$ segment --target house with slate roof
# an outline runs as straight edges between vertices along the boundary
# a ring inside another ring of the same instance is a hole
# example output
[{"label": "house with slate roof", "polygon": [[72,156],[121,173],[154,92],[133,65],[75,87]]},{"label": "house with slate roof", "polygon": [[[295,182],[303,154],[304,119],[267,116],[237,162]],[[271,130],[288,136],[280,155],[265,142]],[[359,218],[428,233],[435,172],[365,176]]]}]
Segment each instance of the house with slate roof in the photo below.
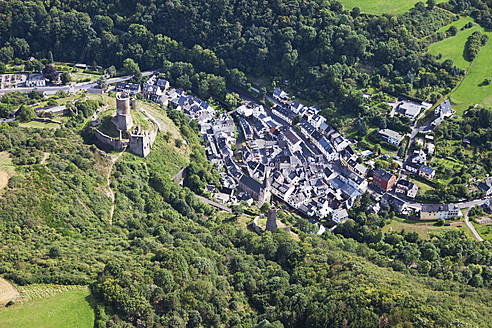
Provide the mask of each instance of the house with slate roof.
[{"label": "house with slate roof", "polygon": [[385,170],[380,168],[377,168],[373,173],[373,185],[374,185],[386,191],[390,190],[395,184],[396,182],[396,176]]},{"label": "house with slate roof", "polygon": [[430,167],[425,165],[421,165],[418,172],[419,176],[423,177],[429,180],[431,180],[433,179],[435,175],[435,171],[434,169]]},{"label": "house with slate roof", "polygon": [[118,82],[116,85],[116,91],[123,92],[125,92],[131,95],[135,95],[141,92],[141,89],[139,84],[135,84],[122,82]]},{"label": "house with slate roof", "polygon": [[488,177],[490,178],[486,178],[485,181],[481,182],[478,184],[478,188],[485,193],[485,196],[489,196],[492,195],[492,177]]}]

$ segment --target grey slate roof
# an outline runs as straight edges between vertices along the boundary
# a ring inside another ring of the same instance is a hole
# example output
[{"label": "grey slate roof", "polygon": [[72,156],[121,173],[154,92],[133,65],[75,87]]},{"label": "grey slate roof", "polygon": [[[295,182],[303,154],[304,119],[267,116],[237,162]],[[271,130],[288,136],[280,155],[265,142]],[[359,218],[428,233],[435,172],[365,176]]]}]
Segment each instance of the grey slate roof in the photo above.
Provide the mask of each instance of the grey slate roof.
[{"label": "grey slate roof", "polygon": [[248,176],[243,174],[241,178],[240,177],[240,182],[248,187],[258,194],[260,193],[262,188],[262,184],[254,179]]}]

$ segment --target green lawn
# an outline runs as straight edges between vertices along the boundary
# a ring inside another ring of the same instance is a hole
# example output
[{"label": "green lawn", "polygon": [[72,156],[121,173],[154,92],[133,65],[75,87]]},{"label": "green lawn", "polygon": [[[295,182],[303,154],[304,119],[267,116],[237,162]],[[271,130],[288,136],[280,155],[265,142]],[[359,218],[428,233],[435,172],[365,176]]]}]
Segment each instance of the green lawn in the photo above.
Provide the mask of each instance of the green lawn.
[{"label": "green lawn", "polygon": [[444,33],[452,26],[456,26],[459,31],[465,25],[469,22],[474,22],[473,18],[466,16],[468,17],[462,17],[459,19],[447,25],[440,28],[437,32],[441,32]]},{"label": "green lawn", "polygon": [[474,224],[475,227],[477,231],[484,240],[492,240],[492,224],[484,225]]},{"label": "green lawn", "polygon": [[[60,128],[61,125],[60,124],[52,123],[48,123],[36,121],[33,121],[25,123],[20,123],[19,126],[24,127],[34,128],[47,129],[56,129]],[[54,119],[56,120],[57,118],[55,117]]]},{"label": "green lawn", "polygon": [[[478,104],[485,106],[492,106],[492,84],[488,85],[481,85],[485,78],[492,78],[492,41],[489,40],[486,45],[482,47],[480,51],[472,63],[463,81],[454,92],[450,96],[453,107],[457,112],[457,114],[461,116],[468,106]],[[492,32],[486,32],[490,39],[492,36]]]},{"label": "green lawn", "polygon": [[[340,2],[342,3],[345,9],[352,10],[352,8],[357,6],[360,7],[362,12],[373,14],[381,14],[385,13],[390,14],[401,14],[406,12],[415,6],[415,4],[420,0],[395,0],[391,1],[385,0],[341,0]],[[436,3],[442,2],[445,0],[437,0]]]},{"label": "green lawn", "polygon": [[50,296],[0,309],[1,327],[25,327],[29,328],[54,327],[75,327],[79,328],[88,327],[93,327],[95,318],[93,306],[94,306],[92,297],[87,289],[77,289],[66,291]]},{"label": "green lawn", "polygon": [[423,182],[413,179],[411,179],[411,182],[415,183],[419,188],[419,194],[425,193],[426,191],[430,190],[434,190],[434,188],[428,185]]},{"label": "green lawn", "polygon": [[[466,236],[473,240],[473,237],[463,221],[459,220],[454,222],[446,221],[450,223],[450,226],[434,226],[435,222],[419,221],[403,220],[397,219],[399,220],[393,220],[392,222],[381,229],[383,232],[398,231],[404,230],[408,232],[417,232],[421,237],[425,239],[429,239],[431,233],[439,234],[444,233],[450,231],[456,231],[460,230],[465,232]],[[462,227],[457,227],[458,225],[462,225]]]},{"label": "green lawn", "polygon": [[464,17],[440,29],[439,31],[444,32],[452,25],[458,28],[458,32],[456,35],[434,43],[429,46],[428,52],[434,55],[442,54],[443,60],[448,59],[452,59],[455,65],[462,69],[467,69],[470,64],[470,62],[466,60],[463,55],[465,43],[470,35],[477,30],[483,30],[477,25],[462,31],[459,29],[467,23],[474,20],[468,17]]}]

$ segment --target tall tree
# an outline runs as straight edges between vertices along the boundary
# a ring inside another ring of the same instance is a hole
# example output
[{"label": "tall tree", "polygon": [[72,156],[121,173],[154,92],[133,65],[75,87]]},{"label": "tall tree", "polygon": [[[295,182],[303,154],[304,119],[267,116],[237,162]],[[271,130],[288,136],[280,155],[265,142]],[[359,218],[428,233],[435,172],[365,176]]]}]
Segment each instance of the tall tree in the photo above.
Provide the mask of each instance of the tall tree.
[{"label": "tall tree", "polygon": [[56,70],[51,64],[47,64],[43,69],[42,72],[45,77],[46,78],[52,83],[58,82],[59,74]]}]

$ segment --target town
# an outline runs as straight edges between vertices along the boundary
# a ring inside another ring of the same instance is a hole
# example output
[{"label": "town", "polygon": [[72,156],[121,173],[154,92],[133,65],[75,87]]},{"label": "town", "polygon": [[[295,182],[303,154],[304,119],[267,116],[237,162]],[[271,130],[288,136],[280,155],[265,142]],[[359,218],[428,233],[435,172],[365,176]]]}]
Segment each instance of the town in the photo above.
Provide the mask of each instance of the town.
[{"label": "town", "polygon": [[[427,102],[419,103],[404,99],[394,103],[390,115],[401,115],[414,124],[406,155],[377,154],[361,148],[356,140],[344,137],[341,133],[329,125],[316,106],[305,106],[279,88],[275,88],[270,99],[273,105],[269,108],[258,101],[242,101],[241,105],[229,112],[219,112],[206,102],[186,93],[183,89],[172,88],[169,82],[153,73],[142,85],[118,81],[112,90],[117,92],[117,115],[112,119],[120,134],[120,139],[111,138],[97,129],[99,122],[96,112],[92,118],[96,139],[118,150],[128,145],[133,152],[144,157],[150,154],[156,131],[129,130],[133,127],[129,108],[135,109],[134,97],[138,96],[167,108],[171,107],[184,113],[199,124],[208,157],[212,165],[220,172],[222,186],[207,186],[211,198],[227,206],[242,204],[261,206],[274,201],[299,214],[309,218],[320,227],[320,234],[327,229],[319,222],[335,225],[348,219],[348,212],[354,205],[357,199],[367,192],[375,202],[368,210],[377,213],[384,207],[389,207],[400,215],[422,220],[436,220],[462,216],[459,206],[454,204],[435,205],[418,203],[414,201],[420,186],[410,181],[409,176],[414,175],[431,182],[437,172],[427,164],[428,158],[434,154],[435,148],[431,131],[445,119],[450,118],[454,113],[448,99],[435,107],[434,115],[426,126],[417,127],[415,123],[421,114],[434,105]],[[2,88],[43,87],[47,85],[41,72],[27,76],[12,74],[2,75]],[[376,132],[380,142],[397,147],[403,147],[405,136],[388,128],[383,128]],[[380,158],[391,159],[398,169],[398,173],[393,173],[375,165],[375,159]],[[85,88],[88,93],[100,93],[105,91],[95,85],[88,84]],[[491,193],[490,180],[477,185],[487,195]],[[121,139],[121,132],[127,131],[128,139]],[[370,98],[371,94],[364,94],[364,98]]]},{"label": "town", "polygon": [[[427,164],[427,156],[434,153],[433,136],[427,132],[454,113],[448,99],[436,107],[432,121],[423,137],[415,138],[415,143],[421,146],[409,152],[406,159],[393,155],[394,160],[402,170],[398,176],[386,170],[374,167],[374,155],[371,151],[360,149],[355,140],[346,138],[338,131],[329,125],[318,108],[305,106],[296,100],[291,100],[284,90],[275,88],[271,98],[273,105],[270,109],[258,102],[245,101],[236,109],[218,114],[212,106],[180,89],[171,88],[167,81],[153,76],[142,86],[126,83],[117,83],[116,90],[131,94],[142,93],[144,97],[166,107],[170,106],[184,113],[199,124],[209,160],[221,175],[221,186],[207,186],[216,201],[228,205],[244,204],[261,206],[273,200],[309,218],[316,218],[318,222],[340,223],[348,219],[348,212],[359,197],[368,192],[375,201],[369,210],[377,213],[382,207],[390,207],[398,214],[422,220],[448,219],[463,215],[456,204],[436,205],[419,204],[414,201],[419,189],[418,185],[409,181],[408,176],[412,174],[431,181],[437,172]],[[428,103],[419,104],[408,100],[401,100],[393,111],[410,118],[414,122],[420,114],[433,105]],[[379,140],[399,147],[405,136],[389,129],[382,129],[378,132]],[[320,227],[320,234],[327,229],[316,222]]]}]

